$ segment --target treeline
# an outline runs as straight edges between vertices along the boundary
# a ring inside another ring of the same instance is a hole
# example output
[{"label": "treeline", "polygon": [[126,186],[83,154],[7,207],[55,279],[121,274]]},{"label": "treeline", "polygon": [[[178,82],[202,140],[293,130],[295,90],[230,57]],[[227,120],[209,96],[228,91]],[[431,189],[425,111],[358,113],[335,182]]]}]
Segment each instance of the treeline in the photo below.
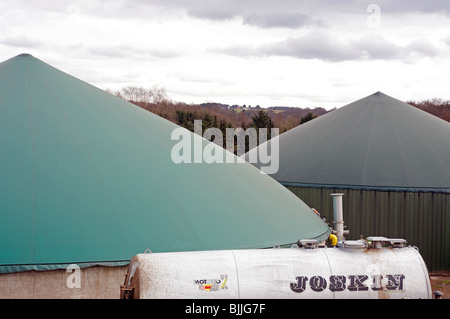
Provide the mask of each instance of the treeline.
[{"label": "treeline", "polygon": [[417,102],[413,101],[408,101],[407,103],[415,107],[434,115],[447,121],[448,122],[450,122],[450,100],[444,100],[436,98],[432,99],[429,99]]},{"label": "treeline", "polygon": [[188,104],[181,102],[172,101],[164,88],[156,86],[149,88],[136,87],[128,86],[118,91],[106,90],[108,92],[175,123],[188,129],[192,130],[194,118],[203,121],[205,128],[213,127],[220,128],[236,128],[240,127],[245,129],[262,123],[254,123],[263,117],[271,121],[269,127],[279,128],[280,134],[301,124],[310,119],[328,113],[324,108],[295,108],[291,107],[281,110],[276,108],[262,109],[260,107],[242,106],[233,105],[229,106],[225,104],[217,103]]},{"label": "treeline", "polygon": [[[158,86],[147,88],[129,86],[117,91],[106,90],[110,93],[139,106],[145,109],[192,131],[194,127],[194,120],[202,120],[203,131],[209,128],[219,128],[225,137],[226,128],[241,128],[246,129],[250,127],[259,128],[268,128],[269,133],[271,128],[278,128],[280,134],[285,132],[295,127],[333,110],[328,111],[323,108],[306,108],[275,106],[267,109],[261,109],[258,105],[254,107],[243,105],[234,105],[230,106],[225,104],[217,103],[188,104],[180,102],[175,102],[170,99],[165,89]],[[450,101],[446,101],[441,99],[431,99],[417,102],[413,101],[408,101],[407,103],[443,119],[450,122]]]}]

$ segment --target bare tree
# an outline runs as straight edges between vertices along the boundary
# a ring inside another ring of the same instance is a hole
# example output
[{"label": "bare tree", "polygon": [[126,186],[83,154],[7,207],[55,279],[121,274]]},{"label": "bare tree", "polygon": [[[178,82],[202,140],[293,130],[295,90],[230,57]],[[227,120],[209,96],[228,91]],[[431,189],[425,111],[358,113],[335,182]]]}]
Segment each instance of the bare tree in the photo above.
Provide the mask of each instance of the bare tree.
[{"label": "bare tree", "polygon": [[153,94],[151,90],[141,87],[129,86],[122,88],[121,93],[124,99],[134,102],[139,103],[151,103]]},{"label": "bare tree", "polygon": [[161,104],[165,104],[170,103],[170,100],[167,94],[167,92],[165,88],[163,87],[159,87],[158,85],[154,85],[149,91],[151,92],[152,98],[152,103],[156,105]]},{"label": "bare tree", "polygon": [[120,98],[123,99],[124,99],[123,95],[122,95],[121,91],[117,90],[118,91],[114,91],[111,89],[106,89],[105,91],[110,94]]}]

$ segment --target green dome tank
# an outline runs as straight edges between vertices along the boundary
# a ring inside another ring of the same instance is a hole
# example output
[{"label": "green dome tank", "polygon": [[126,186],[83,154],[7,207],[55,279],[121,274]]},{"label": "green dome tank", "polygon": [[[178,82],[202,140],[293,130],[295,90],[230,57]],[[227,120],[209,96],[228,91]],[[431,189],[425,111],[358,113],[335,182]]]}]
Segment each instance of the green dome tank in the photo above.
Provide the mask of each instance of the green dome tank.
[{"label": "green dome tank", "polygon": [[0,272],[59,269],[75,263],[82,267],[94,265],[126,265],[131,257],[148,249],[154,252],[262,248],[294,243],[301,238],[327,239],[330,231],[328,226],[305,204],[283,186],[248,163],[176,164],[171,159],[171,150],[176,142],[171,139],[171,133],[179,126],[63,72],[28,54],[22,54],[0,64]]}]

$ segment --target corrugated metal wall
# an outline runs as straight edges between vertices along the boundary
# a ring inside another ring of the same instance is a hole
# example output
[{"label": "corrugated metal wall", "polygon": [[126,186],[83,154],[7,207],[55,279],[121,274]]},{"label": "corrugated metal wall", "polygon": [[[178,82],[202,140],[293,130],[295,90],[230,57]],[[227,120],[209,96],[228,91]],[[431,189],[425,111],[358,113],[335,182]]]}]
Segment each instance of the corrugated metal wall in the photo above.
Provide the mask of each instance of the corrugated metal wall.
[{"label": "corrugated metal wall", "polygon": [[350,232],[348,239],[358,239],[361,234],[365,237],[374,236],[381,236],[393,238],[405,238],[411,246],[417,246],[428,267],[429,271],[435,273],[450,273],[450,193],[432,193],[359,190],[330,188],[306,188],[288,186],[289,189],[311,207],[317,209],[321,215],[326,217],[329,224],[333,227],[333,212],[332,193],[344,193],[343,201],[344,209],[344,222]]}]

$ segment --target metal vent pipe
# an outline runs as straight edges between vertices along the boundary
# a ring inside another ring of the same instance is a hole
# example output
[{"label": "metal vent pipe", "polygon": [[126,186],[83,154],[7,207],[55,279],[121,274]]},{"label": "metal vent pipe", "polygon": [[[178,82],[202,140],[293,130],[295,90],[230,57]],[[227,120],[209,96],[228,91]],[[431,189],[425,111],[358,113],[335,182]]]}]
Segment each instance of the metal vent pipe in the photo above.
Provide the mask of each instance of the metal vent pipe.
[{"label": "metal vent pipe", "polygon": [[344,230],[343,209],[342,198],[344,194],[342,193],[334,193],[330,195],[333,197],[333,202],[334,224],[334,230],[339,242],[340,241],[345,240],[345,235],[349,232],[345,232]]}]

